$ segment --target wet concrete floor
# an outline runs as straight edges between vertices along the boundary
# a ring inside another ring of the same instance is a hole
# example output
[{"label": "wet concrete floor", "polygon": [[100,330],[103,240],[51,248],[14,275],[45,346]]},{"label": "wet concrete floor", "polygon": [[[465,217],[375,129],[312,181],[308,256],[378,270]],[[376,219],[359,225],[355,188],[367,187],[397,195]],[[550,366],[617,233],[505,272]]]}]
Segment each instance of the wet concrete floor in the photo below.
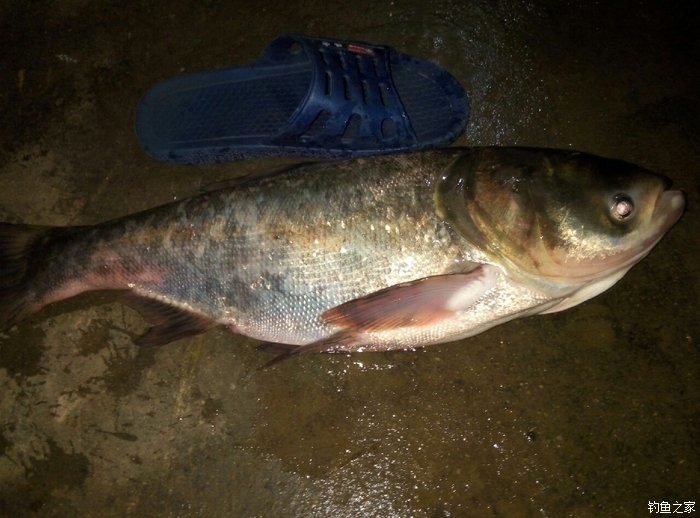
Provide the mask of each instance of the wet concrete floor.
[{"label": "wet concrete floor", "polygon": [[687,191],[690,207],[681,221],[647,258],[610,291],[570,311],[511,322],[468,340],[413,352],[303,356],[262,371],[255,370],[268,359],[254,341],[217,330],[156,349],[138,349],[130,340],[146,327],[140,317],[106,294],[91,294],[60,303],[0,335],[0,516],[560,516],[647,515],[649,502],[695,502],[700,495],[699,354],[700,219],[696,208],[700,191],[700,62],[698,9],[694,3],[641,2],[467,1],[301,2],[120,2],[9,2],[0,3],[0,220],[51,225],[90,224],[180,198],[213,181],[272,166],[266,161],[197,168],[154,163],[138,148],[132,130],[134,106],[143,92],[157,80],[183,72],[251,62],[277,34],[292,31],[388,44],[446,67],[463,83],[472,100],[472,118],[460,145],[525,145],[574,148],[628,160],[665,174]]}]

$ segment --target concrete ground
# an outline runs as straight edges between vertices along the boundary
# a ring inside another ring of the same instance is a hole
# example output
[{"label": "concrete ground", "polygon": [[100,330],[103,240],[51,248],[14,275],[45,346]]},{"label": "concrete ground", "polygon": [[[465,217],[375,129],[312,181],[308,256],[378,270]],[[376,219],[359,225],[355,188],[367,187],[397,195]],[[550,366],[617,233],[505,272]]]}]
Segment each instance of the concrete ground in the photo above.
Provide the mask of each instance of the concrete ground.
[{"label": "concrete ground", "polygon": [[447,67],[462,83],[472,99],[472,120],[458,143],[472,145],[525,145],[575,148],[634,162],[670,176],[688,195],[689,211],[657,248],[609,292],[567,312],[512,322],[465,341],[414,352],[299,357],[262,371],[255,370],[270,357],[256,350],[254,341],[217,330],[156,349],[138,349],[131,341],[146,323],[107,294],[90,294],[58,304],[0,334],[0,516],[629,516],[649,514],[649,502],[687,503],[700,497],[699,350],[700,218],[696,209],[700,192],[700,25],[697,4],[689,2],[611,2],[589,3],[517,0],[344,2],[330,8],[326,2],[170,2],[6,1],[0,4],[0,221],[55,225],[90,224],[180,198],[209,183],[274,164],[256,162],[197,168],[155,163],[140,150],[133,135],[133,110],[141,94],[156,81],[183,72],[251,62],[276,34],[291,31],[389,44]]}]

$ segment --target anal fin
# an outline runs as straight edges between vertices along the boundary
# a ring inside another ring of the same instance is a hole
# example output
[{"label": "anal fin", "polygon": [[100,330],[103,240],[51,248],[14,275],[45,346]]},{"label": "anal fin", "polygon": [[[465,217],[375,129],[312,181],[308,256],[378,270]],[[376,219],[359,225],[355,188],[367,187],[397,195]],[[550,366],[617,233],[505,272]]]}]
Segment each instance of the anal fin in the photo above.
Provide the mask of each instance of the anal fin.
[{"label": "anal fin", "polygon": [[163,345],[182,338],[202,333],[218,325],[218,323],[210,318],[167,303],[132,293],[124,294],[125,303],[141,314],[152,326],[142,335],[134,341],[138,346],[152,346]]}]

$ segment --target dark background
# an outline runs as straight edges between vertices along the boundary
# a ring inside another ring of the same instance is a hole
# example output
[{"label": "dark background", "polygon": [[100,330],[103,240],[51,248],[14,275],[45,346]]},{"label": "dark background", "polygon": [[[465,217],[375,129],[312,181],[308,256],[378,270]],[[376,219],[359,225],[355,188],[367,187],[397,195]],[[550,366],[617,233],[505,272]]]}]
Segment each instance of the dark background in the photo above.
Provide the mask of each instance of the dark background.
[{"label": "dark background", "polygon": [[154,163],[138,148],[133,133],[133,110],[141,94],[156,81],[182,72],[250,63],[277,34],[292,31],[387,44],[447,68],[462,82],[472,102],[472,119],[459,145],[525,145],[574,148],[631,161],[670,176],[688,194],[689,208],[683,219],[647,258],[610,291],[570,311],[512,322],[468,340],[415,352],[308,356],[256,371],[269,358],[255,349],[254,341],[218,330],[157,349],[139,350],[130,339],[146,326],[138,316],[106,295],[88,295],[50,307],[35,318],[0,334],[0,515],[95,516],[370,516],[557,516],[648,515],[648,501],[697,501],[700,492],[698,404],[700,367],[698,309],[700,223],[696,209],[700,188],[699,20],[697,2],[446,1],[258,2],[173,1],[169,2],[11,1],[0,2],[0,221],[60,225],[93,223],[189,195],[210,182],[275,165],[265,161],[198,168]]}]

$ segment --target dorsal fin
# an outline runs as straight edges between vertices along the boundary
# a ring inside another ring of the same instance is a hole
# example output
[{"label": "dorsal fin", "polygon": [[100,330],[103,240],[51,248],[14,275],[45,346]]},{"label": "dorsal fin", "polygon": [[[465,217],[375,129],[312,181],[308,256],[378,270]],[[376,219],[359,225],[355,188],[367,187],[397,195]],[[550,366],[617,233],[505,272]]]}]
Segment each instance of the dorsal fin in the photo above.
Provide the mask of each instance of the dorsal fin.
[{"label": "dorsal fin", "polygon": [[201,193],[210,193],[225,189],[229,189],[241,186],[250,181],[266,177],[274,176],[292,171],[308,163],[309,162],[302,162],[283,166],[267,170],[258,171],[254,171],[238,177],[221,180],[203,186],[199,189]]}]

